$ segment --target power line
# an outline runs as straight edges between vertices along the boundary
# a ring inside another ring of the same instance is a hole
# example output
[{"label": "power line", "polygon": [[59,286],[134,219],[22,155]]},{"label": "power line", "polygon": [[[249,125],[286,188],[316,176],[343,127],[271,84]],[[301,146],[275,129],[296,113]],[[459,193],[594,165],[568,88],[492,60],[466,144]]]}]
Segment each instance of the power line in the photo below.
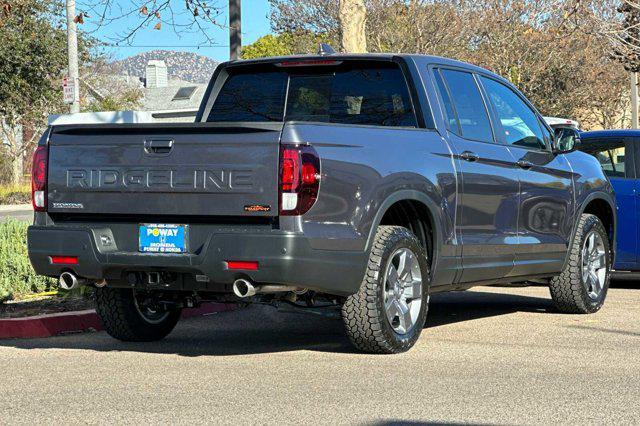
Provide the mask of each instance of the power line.
[{"label": "power line", "polygon": [[229,48],[229,45],[125,45],[109,44],[104,45],[108,47],[127,48],[152,48],[156,47],[161,48],[159,47],[170,48]]}]

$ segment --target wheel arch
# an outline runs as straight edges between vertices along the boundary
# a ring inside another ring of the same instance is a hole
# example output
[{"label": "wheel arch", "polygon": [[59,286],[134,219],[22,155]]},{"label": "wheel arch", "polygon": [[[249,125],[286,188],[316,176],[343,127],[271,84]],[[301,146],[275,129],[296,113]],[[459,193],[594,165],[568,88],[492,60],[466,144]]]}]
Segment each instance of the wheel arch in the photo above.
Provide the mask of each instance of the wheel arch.
[{"label": "wheel arch", "polygon": [[[370,252],[378,225],[400,225],[411,229],[428,251],[432,272],[435,268],[442,243],[442,232],[438,206],[425,194],[415,190],[401,190],[390,195],[380,205],[372,223],[366,243],[366,251]],[[428,224],[430,235],[424,235],[420,229],[416,234],[415,225],[411,224],[417,216],[423,224]],[[426,213],[426,218],[421,216]]]},{"label": "wheel arch", "polygon": [[[602,192],[596,192],[591,194],[584,199],[576,213],[572,230],[570,244],[573,240],[577,230],[580,216],[585,213],[592,214],[598,217],[603,224],[609,237],[609,243],[611,252],[612,264],[615,258],[616,244],[617,217],[616,212],[616,206],[615,202],[609,194]],[[568,255],[565,261],[565,266],[568,259]]]}]

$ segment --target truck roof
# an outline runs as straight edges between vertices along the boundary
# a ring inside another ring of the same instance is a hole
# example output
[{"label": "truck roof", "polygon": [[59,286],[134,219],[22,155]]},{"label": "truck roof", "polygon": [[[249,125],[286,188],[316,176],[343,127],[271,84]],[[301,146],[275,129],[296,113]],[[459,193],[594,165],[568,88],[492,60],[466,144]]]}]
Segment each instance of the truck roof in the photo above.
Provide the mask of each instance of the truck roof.
[{"label": "truck roof", "polygon": [[398,53],[376,53],[354,54],[345,54],[338,53],[324,55],[312,54],[308,54],[281,56],[242,60],[229,61],[219,64],[223,66],[246,65],[264,63],[274,63],[290,61],[304,61],[351,60],[384,60],[391,61],[398,57],[407,60],[411,60],[420,65],[437,64],[447,66],[465,68],[470,70],[487,74],[504,81],[508,81],[502,77],[488,70],[469,63],[448,58],[430,55]]}]

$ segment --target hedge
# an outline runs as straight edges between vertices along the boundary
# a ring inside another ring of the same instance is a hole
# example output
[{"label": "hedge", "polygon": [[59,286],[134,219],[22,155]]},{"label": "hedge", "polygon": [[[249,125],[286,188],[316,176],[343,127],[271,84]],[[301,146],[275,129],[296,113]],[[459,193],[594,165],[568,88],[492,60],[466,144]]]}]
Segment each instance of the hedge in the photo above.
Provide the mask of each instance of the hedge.
[{"label": "hedge", "polygon": [[0,205],[27,204],[31,202],[31,189],[29,184],[25,184],[23,185],[0,185]]},{"label": "hedge", "polygon": [[56,282],[52,279],[36,275],[28,259],[26,241],[26,235],[28,223],[14,220],[10,220],[0,224],[0,302],[31,293],[36,293],[50,290],[56,288]]}]

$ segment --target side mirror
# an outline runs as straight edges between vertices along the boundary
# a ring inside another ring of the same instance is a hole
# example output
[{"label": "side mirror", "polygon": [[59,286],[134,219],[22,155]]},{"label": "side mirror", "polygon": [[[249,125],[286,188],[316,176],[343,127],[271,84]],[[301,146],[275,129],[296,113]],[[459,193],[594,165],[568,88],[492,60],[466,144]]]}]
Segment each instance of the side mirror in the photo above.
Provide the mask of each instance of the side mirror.
[{"label": "side mirror", "polygon": [[578,146],[580,142],[580,133],[576,129],[570,128],[558,128],[554,130],[554,140],[552,146],[554,153],[559,154],[571,152],[575,150]]}]

